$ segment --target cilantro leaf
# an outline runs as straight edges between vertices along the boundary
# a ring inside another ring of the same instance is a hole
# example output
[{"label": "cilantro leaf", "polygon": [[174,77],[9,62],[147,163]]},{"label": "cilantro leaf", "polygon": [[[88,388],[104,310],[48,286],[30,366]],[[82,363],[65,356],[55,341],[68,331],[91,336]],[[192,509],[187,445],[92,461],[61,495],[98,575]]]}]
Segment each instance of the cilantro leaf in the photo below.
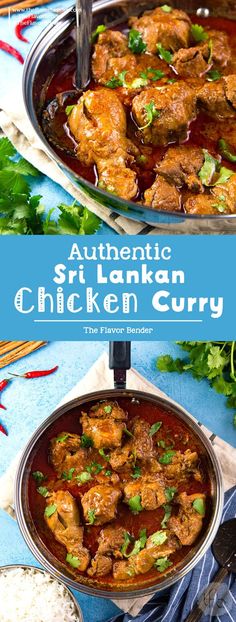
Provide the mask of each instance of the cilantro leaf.
[{"label": "cilantro leaf", "polygon": [[110,455],[105,453],[105,451],[102,447],[100,450],[99,448],[99,454],[105,459],[103,460],[109,461],[110,459]]},{"label": "cilantro leaf", "polygon": [[161,522],[161,525],[162,529],[166,529],[168,521],[171,515],[172,511],[172,507],[168,504],[164,504],[163,508],[165,512],[164,516]]},{"label": "cilantro leaf", "polygon": [[104,84],[109,88],[110,88],[114,89],[119,87],[123,87],[127,86],[125,79],[127,72],[125,69],[124,71],[120,72],[117,77],[115,76],[114,76],[108,81]]},{"label": "cilantro leaf", "polygon": [[216,181],[211,185],[216,186],[226,183],[234,173],[235,172],[225,167],[221,167],[220,170],[219,176]]},{"label": "cilantro leaf", "polygon": [[46,497],[50,496],[50,494],[47,488],[41,486],[37,488],[37,491],[41,496]]},{"label": "cilantro leaf", "polygon": [[145,125],[141,127],[139,127],[139,130],[143,130],[147,128],[153,123],[154,119],[159,117],[161,113],[160,112],[160,111],[156,109],[154,100],[144,106],[146,121],[147,121]]},{"label": "cilantro leaf", "polygon": [[71,553],[67,553],[66,557],[66,561],[74,568],[78,568],[79,567],[81,563],[78,557],[77,556],[73,556]]},{"label": "cilantro leaf", "polygon": [[139,539],[137,540],[135,540],[134,545],[132,551],[128,554],[127,554],[124,556],[128,558],[137,555],[145,546],[147,539],[146,529],[141,529],[139,535]]},{"label": "cilantro leaf", "polygon": [[173,565],[171,561],[170,562],[166,555],[165,557],[160,558],[156,560],[154,566],[159,572],[163,572],[172,565]]},{"label": "cilantro leaf", "polygon": [[100,34],[106,31],[107,29],[105,25],[101,24],[102,25],[98,25],[96,29],[92,32],[91,38],[91,42],[94,43],[95,43],[99,35]]},{"label": "cilantro leaf", "polygon": [[198,498],[193,501],[192,505],[196,512],[202,516],[206,515],[205,514],[205,503],[203,498]]},{"label": "cilantro leaf", "polygon": [[120,549],[121,552],[126,558],[127,554],[127,550],[129,546],[133,539],[127,531],[125,531],[124,534],[124,541]]},{"label": "cilantro leaf", "polygon": [[65,112],[68,117],[69,116],[73,109],[75,105],[68,105],[67,107],[66,105]]},{"label": "cilantro leaf", "polygon": [[156,432],[158,432],[162,425],[162,421],[157,421],[159,422],[155,422],[151,427],[149,432],[149,436],[153,436]]},{"label": "cilantro leaf", "polygon": [[141,54],[145,52],[147,47],[147,44],[143,41],[142,36],[140,32],[134,29],[129,30],[128,42],[128,46],[131,51],[135,54]]},{"label": "cilantro leaf", "polygon": [[208,39],[208,35],[207,33],[201,25],[196,24],[192,24],[191,29],[191,33],[195,42],[199,43],[200,42],[205,41]]},{"label": "cilantro leaf", "polygon": [[161,8],[163,12],[168,13],[172,12],[172,7],[166,4],[164,5],[163,5],[159,8]]},{"label": "cilantro leaf", "polygon": [[65,472],[65,470],[62,474],[62,479],[66,481],[71,481],[73,476],[73,474],[75,470],[75,468],[71,467],[73,468],[70,468],[68,472]]},{"label": "cilantro leaf", "polygon": [[88,524],[93,525],[95,523],[96,517],[95,515],[96,513],[95,509],[91,509],[89,510],[88,511]]},{"label": "cilantro leaf", "polygon": [[112,411],[112,405],[109,404],[104,406],[104,411],[106,414],[110,414]]},{"label": "cilantro leaf", "polygon": [[202,182],[205,186],[207,186],[211,185],[211,182],[214,175],[219,165],[219,161],[215,158],[205,149],[203,149],[204,157],[204,163],[198,174],[199,177]]},{"label": "cilantro leaf", "polygon": [[128,502],[130,510],[135,514],[138,513],[143,510],[141,503],[141,499],[140,495],[136,495],[132,497],[131,497]]},{"label": "cilantro leaf", "polygon": [[67,433],[59,435],[56,439],[56,442],[59,443],[63,442],[70,436],[68,435],[70,434]]},{"label": "cilantro leaf", "polygon": [[38,484],[42,483],[43,481],[47,479],[47,475],[46,477],[41,471],[36,471],[32,473],[32,476],[33,478],[36,482]]},{"label": "cilantro leaf", "polygon": [[173,54],[168,50],[167,50],[163,47],[161,43],[157,43],[157,48],[158,54],[161,59],[165,61],[169,64],[171,63],[173,58]]},{"label": "cilantro leaf", "polygon": [[76,476],[76,480],[83,484],[86,483],[92,479],[91,473],[87,472],[88,471],[83,471],[78,475]]},{"label": "cilantro leaf", "polygon": [[85,433],[81,435],[81,447],[86,448],[93,447],[94,444],[92,438],[91,438],[87,435]]},{"label": "cilantro leaf", "polygon": [[173,457],[176,453],[176,451],[172,450],[168,450],[159,457],[159,462],[162,464],[167,465],[172,463],[172,459]]},{"label": "cilantro leaf", "polygon": [[142,473],[141,468],[139,466],[135,465],[133,468],[133,474],[132,472],[131,476],[133,479],[137,479],[141,477]]},{"label": "cilantro leaf", "polygon": [[184,362],[183,360],[178,358],[174,360],[170,355],[165,355],[158,357],[156,365],[157,365],[157,369],[162,372],[177,372],[182,373],[184,370]]},{"label": "cilantro leaf", "polygon": [[210,70],[209,70],[206,75],[206,80],[210,82],[219,80],[222,76],[220,72],[218,70],[214,69]]},{"label": "cilantro leaf", "polygon": [[14,147],[7,137],[4,137],[0,139],[0,161],[6,158],[8,158],[7,159],[15,156],[16,155],[16,151]]},{"label": "cilantro leaf", "polygon": [[166,531],[159,530],[151,535],[151,540],[154,545],[158,545],[158,546],[163,544],[167,540],[167,536]]},{"label": "cilantro leaf", "polygon": [[49,518],[50,517],[55,513],[57,509],[57,505],[55,504],[51,504],[49,505],[45,508],[45,512],[44,513],[45,517]]},{"label": "cilantro leaf", "polygon": [[173,498],[177,491],[177,488],[175,487],[167,487],[165,490],[165,495],[168,502],[172,501]]},{"label": "cilantro leaf", "polygon": [[218,140],[218,146],[220,153],[224,158],[225,159],[233,163],[235,163],[236,161],[236,154],[232,153],[231,149],[228,143],[222,138]]}]

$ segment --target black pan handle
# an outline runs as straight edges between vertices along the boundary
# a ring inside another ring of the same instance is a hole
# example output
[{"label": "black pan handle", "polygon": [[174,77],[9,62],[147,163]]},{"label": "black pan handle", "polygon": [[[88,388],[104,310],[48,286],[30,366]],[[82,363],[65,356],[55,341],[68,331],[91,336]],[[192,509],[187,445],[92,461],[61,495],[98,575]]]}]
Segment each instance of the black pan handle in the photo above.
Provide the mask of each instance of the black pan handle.
[{"label": "black pan handle", "polygon": [[109,342],[109,368],[114,370],[114,387],[120,389],[125,389],[126,385],[126,370],[130,369],[131,365],[131,342],[129,341],[125,342],[121,341],[116,341],[114,342]]}]

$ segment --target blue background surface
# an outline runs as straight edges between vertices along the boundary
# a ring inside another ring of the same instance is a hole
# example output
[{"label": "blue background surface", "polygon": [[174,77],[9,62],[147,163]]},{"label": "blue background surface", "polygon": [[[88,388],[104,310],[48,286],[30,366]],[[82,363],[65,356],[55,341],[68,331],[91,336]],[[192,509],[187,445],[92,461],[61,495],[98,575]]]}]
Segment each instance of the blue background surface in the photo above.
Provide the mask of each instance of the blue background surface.
[{"label": "blue background surface", "polygon": [[[13,14],[9,17],[0,17],[0,39],[4,40],[19,50],[25,59],[31,46],[44,28],[57,16],[56,9],[66,9],[73,4],[71,0],[60,0],[50,4],[40,7],[30,9],[21,13]],[[33,194],[42,194],[42,202],[48,212],[52,208],[63,202],[70,205],[73,201],[72,197],[59,186],[51,181],[46,177],[41,175],[39,180],[35,179],[31,179],[31,186]],[[22,88],[21,84],[23,67],[17,60],[0,50],[0,93],[7,89],[10,97],[12,92],[15,94],[18,88],[19,93]],[[36,22],[24,30],[24,36],[29,39],[29,44],[19,41],[15,34],[15,25],[26,16],[32,14],[36,14],[38,18]],[[102,223],[101,227],[97,233],[98,235],[109,234],[117,235],[110,227]],[[56,211],[54,215],[56,218]]]},{"label": "blue background surface", "polygon": [[[108,342],[70,342],[51,342],[45,347],[1,371],[0,380],[8,376],[8,371],[19,373],[32,369],[48,369],[59,364],[59,370],[51,376],[32,380],[15,379],[2,395],[2,401],[8,410],[1,412],[2,420],[8,427],[9,437],[0,435],[0,474],[2,474],[16,454],[25,444],[35,429],[55,408],[63,396],[79,381],[102,352],[108,349]],[[194,416],[227,441],[236,446],[236,432],[232,424],[232,411],[225,408],[225,398],[216,394],[205,381],[198,382],[188,375],[162,374],[156,370],[156,359],[158,355],[168,353],[174,356],[186,356],[175,343],[167,342],[137,342],[132,344],[132,364],[141,374],[190,411]],[[0,565],[19,563],[37,564],[23,541],[16,523],[4,513],[0,511]],[[119,610],[107,600],[88,597],[80,593],[77,596],[83,611],[85,622],[105,622]]]}]

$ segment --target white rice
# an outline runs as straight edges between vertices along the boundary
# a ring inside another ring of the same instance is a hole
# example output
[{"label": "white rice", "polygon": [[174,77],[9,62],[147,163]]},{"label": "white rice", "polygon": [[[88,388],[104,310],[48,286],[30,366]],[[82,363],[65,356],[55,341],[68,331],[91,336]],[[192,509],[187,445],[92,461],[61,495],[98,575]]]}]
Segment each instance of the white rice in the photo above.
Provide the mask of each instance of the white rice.
[{"label": "white rice", "polygon": [[32,569],[15,568],[15,569],[0,571],[0,622],[81,622],[73,601],[65,586],[64,586],[56,580],[51,578],[49,574]]}]

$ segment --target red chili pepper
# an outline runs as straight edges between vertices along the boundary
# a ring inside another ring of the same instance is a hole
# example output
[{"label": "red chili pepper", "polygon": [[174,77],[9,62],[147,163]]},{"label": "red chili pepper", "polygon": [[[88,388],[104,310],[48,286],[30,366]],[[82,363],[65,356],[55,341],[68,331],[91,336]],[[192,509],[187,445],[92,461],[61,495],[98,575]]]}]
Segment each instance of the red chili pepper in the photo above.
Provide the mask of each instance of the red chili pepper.
[{"label": "red chili pepper", "polygon": [[58,366],[55,366],[55,367],[49,370],[39,370],[26,372],[26,373],[21,375],[17,374],[12,374],[10,375],[26,378],[28,379],[41,377],[43,376],[47,376],[55,372],[58,368]]},{"label": "red chili pepper", "polygon": [[7,385],[11,382],[11,379],[2,379],[4,380],[0,381],[0,392],[4,390]]},{"label": "red chili pepper", "polygon": [[7,410],[5,406],[4,405],[0,403],[0,408],[6,410]]},{"label": "red chili pepper", "polygon": [[22,64],[24,63],[24,60],[22,56],[18,50],[17,50],[6,42],[5,42],[2,40],[0,40],[0,50],[2,50],[9,54],[15,58]]},{"label": "red chili pepper", "polygon": [[0,432],[7,436],[8,436],[8,432],[7,431],[1,423],[0,426]]},{"label": "red chili pepper", "polygon": [[37,16],[32,14],[32,15],[29,16],[23,19],[16,25],[15,29],[15,33],[18,39],[24,42],[29,43],[29,40],[23,36],[22,31],[23,30],[27,27],[32,24],[37,20]]}]

